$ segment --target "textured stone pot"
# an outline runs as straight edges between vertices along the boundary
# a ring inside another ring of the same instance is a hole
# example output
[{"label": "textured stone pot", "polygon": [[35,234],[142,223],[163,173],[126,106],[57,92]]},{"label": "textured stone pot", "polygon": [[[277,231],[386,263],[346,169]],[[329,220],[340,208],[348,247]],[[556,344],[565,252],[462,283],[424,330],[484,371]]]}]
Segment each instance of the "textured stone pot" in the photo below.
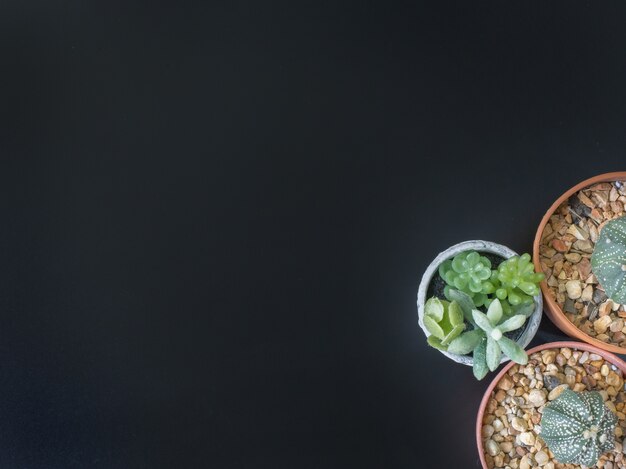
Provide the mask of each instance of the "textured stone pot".
[{"label": "textured stone pot", "polygon": [[[566,316],[560,307],[550,295],[546,279],[540,284],[547,307],[546,312],[548,317],[559,329],[569,336],[586,342],[608,351],[620,354],[626,354],[626,349],[617,345],[607,343],[590,336],[582,331],[571,322]],[[542,236],[544,230],[551,217],[561,204],[574,194],[583,189],[599,182],[610,182],[618,180],[626,180],[626,172],[614,172],[599,175],[581,182],[571,188],[559,197],[552,205],[545,214],[540,223],[535,236],[533,247],[533,261],[538,272],[541,272],[541,267],[539,250]]]},{"label": "textured stone pot", "polygon": [[[626,374],[626,363],[611,353],[589,344],[571,341],[566,341],[562,342],[555,342],[543,344],[533,348],[527,351],[528,355],[548,349],[569,348],[580,351],[585,351],[599,355]],[[483,469],[488,469],[485,457],[485,450],[483,445],[481,432],[484,415],[489,399],[492,393],[502,377],[507,373],[514,364],[510,363],[503,368],[491,382],[484,395],[480,404],[476,422],[476,440],[479,455]]]},{"label": "textured stone pot", "polygon": [[[427,338],[430,334],[423,324],[424,307],[429,286],[433,276],[437,274],[440,264],[449,259],[462,252],[472,250],[482,253],[491,253],[502,257],[506,259],[516,255],[516,252],[505,246],[491,242],[479,240],[467,241],[452,246],[439,254],[430,264],[423,275],[418,289],[417,302],[419,324]],[[534,297],[535,305],[535,310],[526,322],[524,331],[516,341],[522,348],[526,348],[536,333],[538,329],[541,319],[543,307],[541,294]],[[473,366],[473,358],[469,356],[456,355],[443,351],[439,351],[455,362],[470,366]],[[503,355],[501,363],[508,361],[508,357]]]}]

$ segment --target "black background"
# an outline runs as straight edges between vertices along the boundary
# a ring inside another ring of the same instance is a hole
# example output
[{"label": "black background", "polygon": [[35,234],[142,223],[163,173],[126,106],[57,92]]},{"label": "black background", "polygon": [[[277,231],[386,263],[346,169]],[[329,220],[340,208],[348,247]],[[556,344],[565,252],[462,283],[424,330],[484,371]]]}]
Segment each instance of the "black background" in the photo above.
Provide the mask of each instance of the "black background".
[{"label": "black background", "polygon": [[[459,240],[488,239],[528,252],[540,218],[557,196],[578,181],[602,172],[625,169],[626,129],[626,4],[616,2],[474,2],[169,2],[144,1],[68,2],[11,0],[0,2],[0,160],[0,466],[6,468],[478,468],[473,423],[488,378],[477,383],[469,370],[427,347],[417,324],[415,300],[420,275],[437,253]],[[535,344],[560,336],[545,318]]]}]

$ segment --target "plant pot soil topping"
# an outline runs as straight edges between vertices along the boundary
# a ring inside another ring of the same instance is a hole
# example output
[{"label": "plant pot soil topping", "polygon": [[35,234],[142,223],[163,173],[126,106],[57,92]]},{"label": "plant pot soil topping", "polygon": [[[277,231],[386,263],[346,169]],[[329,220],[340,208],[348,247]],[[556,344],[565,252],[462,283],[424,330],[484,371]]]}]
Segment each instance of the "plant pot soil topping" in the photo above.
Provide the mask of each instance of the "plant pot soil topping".
[{"label": "plant pot soil topping", "polygon": [[619,418],[615,431],[615,446],[613,450],[602,455],[595,467],[607,469],[626,469],[626,460],[623,453],[623,436],[626,432],[626,396],[622,371],[600,356],[590,352],[575,350],[571,348],[554,348],[537,352],[531,355],[526,366],[515,364],[501,379],[492,393],[486,407],[482,423],[482,441],[488,468],[527,469],[533,467],[541,467],[545,469],[572,469],[581,467],[577,465],[559,463],[541,438],[541,419],[544,406],[555,399],[567,388],[577,391],[597,391],[601,394],[605,404]]},{"label": "plant pot soil topping", "polygon": [[624,216],[626,212],[626,182],[622,181],[598,183],[581,190],[572,196],[553,213],[543,232],[539,250],[541,266],[546,278],[548,293],[557,303],[567,318],[584,333],[604,342],[626,348],[626,306],[615,303],[608,298],[591,269],[591,257],[601,229],[610,220]]}]

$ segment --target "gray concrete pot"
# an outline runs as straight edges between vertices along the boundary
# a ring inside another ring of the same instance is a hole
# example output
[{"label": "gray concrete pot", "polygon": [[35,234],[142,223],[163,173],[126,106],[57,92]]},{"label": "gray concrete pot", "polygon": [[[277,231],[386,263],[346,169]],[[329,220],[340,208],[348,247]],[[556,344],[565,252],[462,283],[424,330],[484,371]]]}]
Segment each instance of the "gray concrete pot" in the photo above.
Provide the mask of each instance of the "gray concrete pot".
[{"label": "gray concrete pot", "polygon": [[[428,267],[423,275],[418,289],[417,302],[419,324],[427,338],[430,334],[423,324],[424,307],[426,300],[427,291],[432,278],[436,275],[440,264],[460,253],[465,251],[472,250],[482,253],[489,253],[501,256],[505,259],[518,254],[516,252],[505,246],[487,241],[477,240],[467,241],[452,246],[439,254]],[[535,305],[535,310],[528,319],[525,325],[525,329],[517,341],[520,346],[525,349],[537,332],[541,320],[543,309],[542,295],[540,294],[534,297]],[[472,356],[464,356],[452,354],[444,351],[439,351],[456,362],[470,366],[474,365]],[[510,359],[503,355],[501,362],[502,364]]]}]

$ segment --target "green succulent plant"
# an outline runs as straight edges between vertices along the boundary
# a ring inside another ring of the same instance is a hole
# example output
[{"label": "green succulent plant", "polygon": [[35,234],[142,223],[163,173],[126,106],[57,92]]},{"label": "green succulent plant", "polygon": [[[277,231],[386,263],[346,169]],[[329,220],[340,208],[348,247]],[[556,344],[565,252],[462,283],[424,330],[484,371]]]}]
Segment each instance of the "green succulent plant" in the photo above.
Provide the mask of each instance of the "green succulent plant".
[{"label": "green succulent plant", "polygon": [[610,221],[601,230],[599,238],[594,248],[591,260],[592,271],[596,276],[609,298],[620,304],[626,303],[626,217],[621,217]]},{"label": "green succulent plant", "polygon": [[535,273],[534,266],[530,261],[531,257],[526,253],[520,256],[514,256],[504,261],[498,266],[496,278],[497,279],[495,293],[496,297],[502,301],[506,299],[512,306],[532,303],[533,297],[539,294],[539,289],[538,285],[545,277],[543,273]]},{"label": "green succulent plant", "polygon": [[504,317],[499,299],[495,299],[490,305],[486,314],[476,310],[472,310],[473,318],[477,326],[485,332],[486,338],[486,363],[490,371],[494,371],[499,365],[502,353],[517,363],[525,365],[528,361],[528,357],[525,351],[516,343],[504,335],[504,333],[519,329],[526,321],[526,316],[519,314],[503,320]]},{"label": "green succulent plant", "polygon": [[425,303],[423,321],[426,328],[431,335],[427,339],[428,344],[440,350],[447,350],[449,343],[463,332],[465,328],[463,313],[458,303],[454,301],[450,302],[440,299],[436,297],[432,297]]},{"label": "green succulent plant", "polygon": [[476,378],[480,380],[486,375],[489,370],[494,371],[499,365],[502,353],[517,363],[524,364],[528,363],[528,356],[522,347],[504,335],[504,333],[516,330],[523,326],[528,316],[524,314],[519,314],[509,317],[504,316],[501,303],[498,299],[492,301],[486,314],[474,308],[470,297],[463,292],[451,289],[450,294],[459,305],[467,321],[475,326],[473,330],[465,332],[450,342],[447,348],[447,352],[463,355],[473,352],[473,372]]},{"label": "green succulent plant", "polygon": [[559,462],[565,464],[575,464],[594,467],[602,453],[615,449],[614,431],[618,419],[604,404],[602,396],[597,392],[575,392],[566,388],[555,400],[546,405],[543,411],[541,422],[541,437]]},{"label": "green succulent plant", "polygon": [[444,290],[445,297],[449,298],[449,290],[455,289],[468,294],[472,299],[475,306],[482,306],[488,298],[487,296],[495,291],[495,287],[491,281],[492,273],[490,260],[486,257],[481,255],[475,251],[468,251],[457,254],[453,259],[449,259],[443,262],[439,268],[439,274],[447,284]]}]

